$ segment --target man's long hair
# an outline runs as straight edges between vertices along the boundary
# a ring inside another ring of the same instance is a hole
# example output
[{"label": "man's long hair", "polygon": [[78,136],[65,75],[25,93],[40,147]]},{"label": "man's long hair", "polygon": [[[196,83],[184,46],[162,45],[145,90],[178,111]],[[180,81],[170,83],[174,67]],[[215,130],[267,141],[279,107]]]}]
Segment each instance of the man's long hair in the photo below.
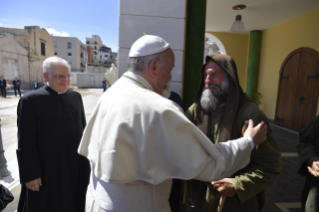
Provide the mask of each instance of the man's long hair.
[{"label": "man's long hair", "polygon": [[197,125],[203,125],[199,128],[207,135],[209,118],[210,116],[210,112],[204,111],[202,107],[200,102],[203,90],[205,86],[204,78],[205,66],[210,60],[216,63],[224,70],[228,77],[229,82],[228,93],[226,103],[222,120],[219,127],[220,131],[220,137],[219,141],[222,142],[237,138],[236,131],[237,131],[235,121],[238,111],[241,107],[244,96],[243,91],[239,83],[236,65],[234,61],[230,56],[218,54],[212,54],[214,55],[207,56],[205,60],[205,64],[201,67],[200,71],[201,75],[201,79],[197,93],[195,97],[196,111],[196,119]]}]

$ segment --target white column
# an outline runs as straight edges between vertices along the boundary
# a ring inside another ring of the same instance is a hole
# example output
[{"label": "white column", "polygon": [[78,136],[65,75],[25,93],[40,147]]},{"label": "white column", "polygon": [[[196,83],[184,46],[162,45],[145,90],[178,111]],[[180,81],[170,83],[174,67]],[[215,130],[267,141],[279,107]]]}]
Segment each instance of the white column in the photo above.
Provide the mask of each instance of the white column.
[{"label": "white column", "polygon": [[176,92],[181,95],[182,87],[183,60],[184,56],[185,24],[186,0],[120,0],[119,33],[118,70],[118,77],[121,77],[122,74],[127,71],[127,65],[128,55],[131,45],[139,38],[145,34],[152,35],[156,35],[161,37],[169,43],[175,55],[175,68],[173,69],[172,76],[171,90]]}]

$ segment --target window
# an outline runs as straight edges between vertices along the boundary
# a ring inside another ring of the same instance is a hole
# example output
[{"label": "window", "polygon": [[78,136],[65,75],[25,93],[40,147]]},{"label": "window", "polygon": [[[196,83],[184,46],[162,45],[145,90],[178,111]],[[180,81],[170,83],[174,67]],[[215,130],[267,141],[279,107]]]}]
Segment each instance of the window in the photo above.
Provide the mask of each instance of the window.
[{"label": "window", "polygon": [[57,48],[57,41],[54,41],[54,48]]},{"label": "window", "polygon": [[43,42],[41,42],[41,55],[45,56],[45,43]]},{"label": "window", "polygon": [[68,53],[68,59],[72,59],[72,53]]},{"label": "window", "polygon": [[102,55],[100,55],[100,59],[102,59]]},{"label": "window", "polygon": [[58,55],[56,51],[54,54],[56,57]]},{"label": "window", "polygon": [[82,53],[81,53],[80,56],[82,59],[84,54]]},{"label": "window", "polygon": [[69,62],[70,70],[72,67],[72,62]]},{"label": "window", "polygon": [[94,43],[95,44],[97,44],[96,40]]},{"label": "window", "polygon": [[72,47],[72,45],[69,41],[68,43],[68,49],[71,49]]},{"label": "window", "polygon": [[88,44],[90,44],[90,41],[85,42]]},{"label": "window", "polygon": [[96,45],[94,48],[95,49],[97,49]]}]

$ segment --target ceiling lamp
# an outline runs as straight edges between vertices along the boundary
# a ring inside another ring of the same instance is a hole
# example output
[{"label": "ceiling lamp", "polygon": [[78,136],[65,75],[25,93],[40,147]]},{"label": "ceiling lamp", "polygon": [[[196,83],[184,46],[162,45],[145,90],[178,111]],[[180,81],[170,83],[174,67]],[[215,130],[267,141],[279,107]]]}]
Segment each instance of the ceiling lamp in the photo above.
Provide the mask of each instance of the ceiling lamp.
[{"label": "ceiling lamp", "polygon": [[241,15],[239,15],[239,10],[242,10],[246,8],[246,5],[236,5],[231,8],[234,10],[238,10],[238,16],[237,14],[235,22],[232,24],[231,28],[231,31],[235,32],[239,32],[244,31],[244,24],[241,19]]}]

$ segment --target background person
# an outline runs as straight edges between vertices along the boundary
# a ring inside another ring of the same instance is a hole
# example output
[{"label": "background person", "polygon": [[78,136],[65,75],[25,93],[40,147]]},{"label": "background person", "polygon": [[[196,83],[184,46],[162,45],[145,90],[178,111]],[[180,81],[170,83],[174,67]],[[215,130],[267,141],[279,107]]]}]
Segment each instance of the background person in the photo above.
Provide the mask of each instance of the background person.
[{"label": "background person", "polygon": [[102,82],[103,91],[104,93],[107,88],[106,82],[107,83],[108,82],[106,78],[104,76],[104,78]]},{"label": "background person", "polygon": [[300,131],[299,136],[299,143],[297,146],[300,161],[299,170],[300,175],[306,176],[305,186],[302,192],[302,197],[301,201],[302,205],[302,211],[309,212],[315,212],[319,211],[318,196],[319,198],[319,116],[317,116],[310,124]]},{"label": "background person", "polygon": [[36,81],[33,83],[33,87],[35,91],[36,90],[40,88],[39,83],[40,82]]},{"label": "background person", "polygon": [[2,77],[4,76],[0,76],[0,88],[2,97],[6,98],[6,89],[7,85],[6,84],[6,80]]},{"label": "background person", "polygon": [[17,97],[17,90],[20,97],[21,97],[20,87],[21,83],[21,82],[16,76],[15,78],[12,82],[12,83],[14,86],[15,97],[16,95]]}]

